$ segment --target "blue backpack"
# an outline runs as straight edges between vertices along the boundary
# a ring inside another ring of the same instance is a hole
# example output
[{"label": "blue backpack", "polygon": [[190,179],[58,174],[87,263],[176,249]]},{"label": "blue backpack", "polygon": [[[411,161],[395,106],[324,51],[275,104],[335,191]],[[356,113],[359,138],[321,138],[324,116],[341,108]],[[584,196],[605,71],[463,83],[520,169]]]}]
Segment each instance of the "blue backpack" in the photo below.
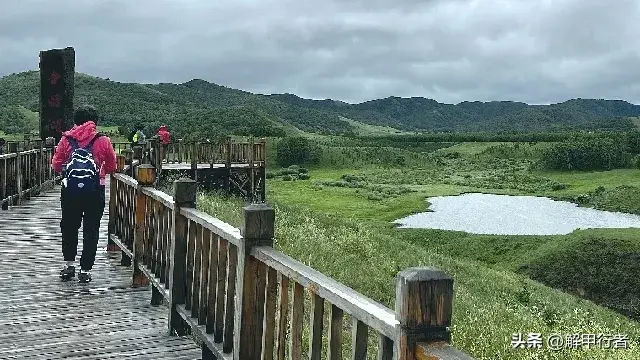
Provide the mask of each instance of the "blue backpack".
[{"label": "blue backpack", "polygon": [[84,195],[89,194],[98,190],[100,185],[100,177],[99,168],[93,158],[91,150],[95,140],[103,135],[97,134],[85,148],[80,148],[77,140],[67,135],[67,139],[72,147],[72,151],[69,162],[65,166],[64,176],[65,188],[68,193],[75,195]]}]

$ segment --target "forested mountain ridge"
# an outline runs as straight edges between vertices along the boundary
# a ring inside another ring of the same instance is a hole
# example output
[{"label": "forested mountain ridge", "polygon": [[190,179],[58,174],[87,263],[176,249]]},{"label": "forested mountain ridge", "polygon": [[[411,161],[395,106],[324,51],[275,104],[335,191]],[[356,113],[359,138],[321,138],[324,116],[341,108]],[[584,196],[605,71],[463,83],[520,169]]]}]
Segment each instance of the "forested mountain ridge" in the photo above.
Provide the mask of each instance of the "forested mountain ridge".
[{"label": "forested mountain ridge", "polygon": [[[137,123],[144,124],[149,131],[155,131],[160,124],[166,123],[182,136],[211,136],[228,134],[264,136],[280,136],[288,132],[300,130],[310,132],[330,134],[351,133],[356,129],[340,116],[367,124],[386,126],[409,131],[532,131],[617,129],[623,130],[635,127],[629,117],[640,117],[640,106],[619,100],[575,99],[552,105],[529,105],[524,103],[507,101],[477,102],[464,102],[453,105],[418,97],[407,98],[391,97],[353,104],[332,100],[309,100],[290,94],[261,95],[226,87],[198,79],[179,84],[148,84],[122,83],[78,73],[75,80],[75,104],[90,103],[98,106],[103,114],[103,125],[118,125],[125,131]],[[8,118],[22,113],[26,119],[18,119],[17,124],[33,124],[33,115],[23,109],[38,112],[39,71],[29,71],[0,78],[0,127],[16,121]],[[19,126],[1,130],[19,131]]]}]

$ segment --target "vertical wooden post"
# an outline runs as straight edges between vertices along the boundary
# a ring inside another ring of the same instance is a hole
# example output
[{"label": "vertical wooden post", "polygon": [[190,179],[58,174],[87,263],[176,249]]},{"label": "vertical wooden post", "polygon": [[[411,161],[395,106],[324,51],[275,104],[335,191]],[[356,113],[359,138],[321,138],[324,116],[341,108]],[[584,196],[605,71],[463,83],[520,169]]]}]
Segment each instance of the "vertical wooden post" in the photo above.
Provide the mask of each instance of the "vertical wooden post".
[{"label": "vertical wooden post", "polygon": [[155,182],[155,168],[148,164],[142,164],[137,169],[137,174],[138,186],[136,190],[135,207],[135,225],[133,248],[133,287],[148,286],[149,280],[139,268],[143,262],[143,258],[145,255],[145,216],[147,212],[146,205],[146,195],[143,194],[142,187],[147,186],[152,186]]},{"label": "vertical wooden post", "polygon": [[[50,165],[49,162],[49,155],[50,153],[52,157],[53,156],[53,152],[56,145],[55,140],[55,138],[51,137],[47,137],[45,140],[45,146],[48,150],[49,149],[46,153],[47,154],[46,159],[47,166],[46,167],[46,178],[50,180],[53,180],[52,178],[53,174],[53,170]],[[51,183],[51,185],[53,185],[53,181]]]},{"label": "vertical wooden post", "polygon": [[254,138],[250,138],[248,156],[249,169],[250,173],[249,175],[250,183],[249,189],[250,193],[250,202],[256,202],[257,198],[255,190],[255,170],[254,166],[255,154],[254,150],[255,146],[254,145]]},{"label": "vertical wooden post", "polygon": [[155,167],[156,165],[156,155],[157,146],[156,148],[157,140],[154,138],[152,138],[147,140],[146,145],[145,154],[148,154],[148,159],[144,159],[143,163],[147,163],[147,162]]},{"label": "vertical wooden post", "polygon": [[36,181],[38,188],[37,192],[39,193],[41,191],[41,187],[43,182],[43,173],[44,169],[47,165],[44,160],[43,143],[44,143],[40,138],[35,141],[35,146],[38,151],[36,155]]},{"label": "vertical wooden post", "polygon": [[56,146],[55,139],[54,137],[47,137],[45,140],[45,147],[50,148],[54,148]]},{"label": "vertical wooden post", "polygon": [[191,149],[191,165],[192,179],[196,181],[197,181],[198,160],[199,156],[199,149],[198,142],[196,141],[192,144]]},{"label": "vertical wooden post", "polygon": [[267,142],[266,138],[262,138],[261,140],[260,153],[260,160],[262,164],[262,166],[266,168],[266,142]]},{"label": "vertical wooden post", "polygon": [[230,186],[231,180],[230,182],[231,172],[231,158],[232,146],[232,142],[231,138],[229,138],[226,144],[226,156],[225,163],[226,173],[224,181],[224,185],[226,193],[230,195]]},{"label": "vertical wooden post", "polygon": [[0,200],[2,203],[2,210],[8,210],[8,201],[5,200],[7,193],[6,189],[7,183],[8,169],[7,164],[9,160],[5,158],[0,161]]},{"label": "vertical wooden post", "polygon": [[418,343],[425,342],[449,343],[451,339],[449,327],[451,323],[453,295],[453,278],[442,271],[432,267],[423,268],[409,268],[400,272],[397,277],[396,292],[396,317],[399,322],[399,329],[398,338],[395,342],[395,352],[398,360],[417,360],[428,357],[417,357]]},{"label": "vertical wooden post", "polygon": [[[143,146],[137,145],[132,148],[133,153],[132,156],[132,160],[138,160],[138,164],[141,165],[144,163],[144,150]],[[135,171],[134,174],[136,174]]]},{"label": "vertical wooden post", "polygon": [[116,172],[121,173],[123,173],[125,168],[126,162],[126,156],[121,154],[117,154],[116,157],[117,165]]},{"label": "vertical wooden post", "polygon": [[[107,241],[108,239],[107,248],[107,252],[119,251],[118,246],[111,240],[111,235],[116,233],[115,228],[116,217],[117,207],[117,199],[118,183],[113,174],[109,175],[109,213],[108,232]],[[117,155],[117,172],[121,172],[124,167],[124,155]]]},{"label": "vertical wooden post", "polygon": [[241,231],[244,241],[243,249],[238,249],[238,260],[236,284],[237,294],[235,307],[234,348],[234,360],[259,360],[261,356],[267,269],[266,265],[248,254],[253,246],[273,246],[275,215],[274,209],[265,203],[249,205],[243,208],[244,214],[244,221]]},{"label": "vertical wooden post", "polygon": [[169,323],[168,323],[170,335],[175,331],[179,335],[184,335],[186,328],[183,320],[177,311],[176,306],[185,303],[186,297],[186,258],[187,250],[188,220],[180,213],[180,208],[195,208],[196,202],[197,183],[190,179],[182,178],[173,182],[173,195],[175,206],[173,213],[173,230],[171,244],[170,259],[169,292],[170,290],[169,317]]},{"label": "vertical wooden post", "polygon": [[159,175],[162,169],[162,163],[165,155],[164,152],[164,148],[161,140],[157,139],[156,141],[155,139],[155,161],[156,175]]},{"label": "vertical wooden post", "polygon": [[19,147],[19,143],[15,141],[8,142],[8,147],[9,153],[16,153],[15,164],[15,195],[16,195],[14,199],[11,203],[11,205],[20,205],[22,196],[21,194],[22,188],[22,164],[21,153]]},{"label": "vertical wooden post", "polygon": [[129,169],[124,173],[129,176],[133,177],[133,153],[134,153],[132,149],[126,149],[122,151],[122,152],[125,157],[125,164],[129,165]]}]

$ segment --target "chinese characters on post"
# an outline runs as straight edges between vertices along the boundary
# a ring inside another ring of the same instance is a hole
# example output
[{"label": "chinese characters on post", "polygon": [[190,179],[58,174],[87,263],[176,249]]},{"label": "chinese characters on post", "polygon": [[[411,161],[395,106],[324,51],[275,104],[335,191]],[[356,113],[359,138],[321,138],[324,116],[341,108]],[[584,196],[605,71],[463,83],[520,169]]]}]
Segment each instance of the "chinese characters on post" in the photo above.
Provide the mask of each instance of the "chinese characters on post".
[{"label": "chinese characters on post", "polygon": [[[57,109],[61,107],[63,98],[61,94],[61,90],[63,84],[58,81],[63,77],[54,70],[49,77],[50,83],[53,86],[54,94],[49,97],[48,103],[49,107]],[[63,123],[62,119],[59,114],[60,110],[54,110],[57,116],[52,117],[51,121],[49,122],[51,130],[57,133],[62,133],[64,129],[63,128]]]},{"label": "chinese characters on post", "polygon": [[49,78],[50,80],[50,84],[52,85],[56,85],[58,81],[58,80],[62,78],[62,76],[55,71],[53,71],[50,76]]}]

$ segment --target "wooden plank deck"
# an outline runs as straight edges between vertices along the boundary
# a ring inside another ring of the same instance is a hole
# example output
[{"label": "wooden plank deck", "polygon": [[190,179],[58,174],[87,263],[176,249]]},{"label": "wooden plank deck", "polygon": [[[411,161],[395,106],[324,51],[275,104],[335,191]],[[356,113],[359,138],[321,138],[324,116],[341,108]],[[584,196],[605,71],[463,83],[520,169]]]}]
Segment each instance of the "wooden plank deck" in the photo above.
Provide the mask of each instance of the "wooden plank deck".
[{"label": "wooden plank deck", "polygon": [[[92,272],[93,280],[90,284],[80,284],[76,281],[61,282],[58,275],[63,263],[61,249],[59,187],[0,213],[0,359],[121,359],[125,358],[146,359],[201,359],[201,350],[191,338],[167,335],[168,309],[164,306],[150,306],[151,288],[131,288],[131,268],[120,266],[118,254],[106,253],[108,214],[108,204],[105,210],[95,267]],[[80,234],[79,256],[81,254],[82,242]]]}]

